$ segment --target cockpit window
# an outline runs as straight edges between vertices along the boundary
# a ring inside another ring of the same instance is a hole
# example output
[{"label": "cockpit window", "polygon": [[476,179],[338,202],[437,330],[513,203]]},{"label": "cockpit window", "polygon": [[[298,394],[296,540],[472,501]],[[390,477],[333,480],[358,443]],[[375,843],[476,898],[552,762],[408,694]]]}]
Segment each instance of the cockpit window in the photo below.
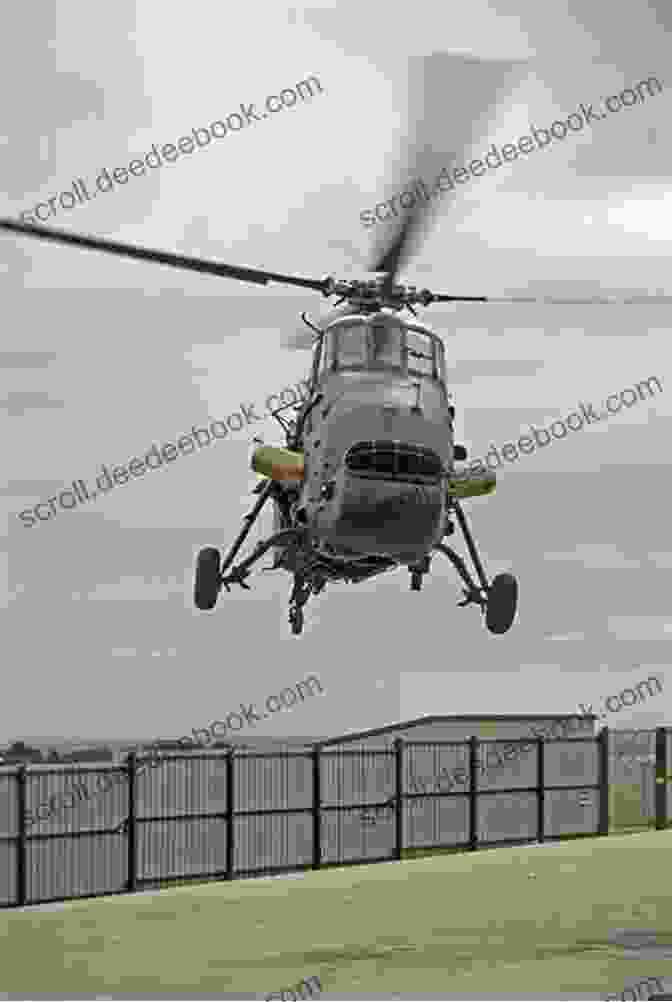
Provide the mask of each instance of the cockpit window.
[{"label": "cockpit window", "polygon": [[334,368],[336,344],[336,336],[334,332],[327,332],[324,339],[322,357],[322,369],[323,373],[328,374]]},{"label": "cockpit window", "polygon": [[445,366],[445,351],[443,343],[440,341],[435,341],[435,349],[437,353],[437,374],[439,379],[445,382],[445,375],[446,371]]},{"label": "cockpit window", "polygon": [[338,367],[365,366],[367,362],[367,324],[356,324],[340,328],[337,335],[337,357]]},{"label": "cockpit window", "polygon": [[378,323],[374,322],[371,326],[371,356],[373,364],[386,365],[401,368],[403,363],[402,351],[403,347],[402,330],[393,323]]},{"label": "cockpit window", "polygon": [[435,370],[432,339],[428,335],[407,328],[406,337],[407,341],[408,373],[416,373],[430,377],[434,376]]}]

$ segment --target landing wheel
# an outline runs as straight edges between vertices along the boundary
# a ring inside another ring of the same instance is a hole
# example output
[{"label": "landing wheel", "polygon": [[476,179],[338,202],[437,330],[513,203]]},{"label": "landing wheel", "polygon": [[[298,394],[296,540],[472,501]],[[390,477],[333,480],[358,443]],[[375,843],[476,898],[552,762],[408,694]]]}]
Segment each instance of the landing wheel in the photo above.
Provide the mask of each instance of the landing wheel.
[{"label": "landing wheel", "polygon": [[289,622],[290,622],[293,635],[299,635],[302,633],[304,622],[304,617],[302,609],[298,607],[291,607],[289,615]]},{"label": "landing wheel", "polygon": [[215,607],[221,586],[221,576],[220,572],[221,560],[219,549],[208,547],[201,550],[198,555],[196,565],[194,593],[194,600],[196,608],[202,611],[209,611]]},{"label": "landing wheel", "polygon": [[422,573],[417,571],[411,571],[411,591],[421,591],[422,585]]},{"label": "landing wheel", "polygon": [[489,631],[494,634],[505,634],[510,628],[516,615],[518,592],[518,584],[516,579],[512,574],[502,573],[495,577],[489,589],[487,597],[486,626]]}]

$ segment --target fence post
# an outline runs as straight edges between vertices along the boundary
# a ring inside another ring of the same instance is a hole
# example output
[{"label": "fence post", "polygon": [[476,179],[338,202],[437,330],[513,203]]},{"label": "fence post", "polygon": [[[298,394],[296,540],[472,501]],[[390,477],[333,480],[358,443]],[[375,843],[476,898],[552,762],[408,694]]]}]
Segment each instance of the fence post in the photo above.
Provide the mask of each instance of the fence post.
[{"label": "fence post", "polygon": [[27,902],[27,873],[26,858],[27,852],[26,819],[26,803],[27,767],[24,763],[18,767],[17,775],[17,800],[18,818],[17,841],[17,906],[24,906]]},{"label": "fence post", "polygon": [[604,725],[596,739],[598,748],[598,773],[599,795],[598,820],[598,835],[609,835],[610,809],[609,798],[610,794],[609,773],[610,769],[609,750],[609,727]]},{"label": "fence post", "polygon": [[545,838],[545,740],[540,736],[537,740],[537,761],[538,783],[537,818],[538,842],[544,842]]},{"label": "fence post", "polygon": [[321,841],[321,751],[320,746],[316,741],[312,749],[312,798],[313,840],[313,856],[312,869],[319,869],[321,865],[322,850]]},{"label": "fence post", "polygon": [[469,739],[469,768],[470,776],[469,799],[469,849],[474,850],[478,849],[478,822],[477,799],[478,775],[478,753],[479,741],[477,735],[472,735]]},{"label": "fence post", "polygon": [[134,749],[128,753],[126,764],[128,799],[128,816],[126,828],[127,832],[127,890],[131,892],[137,890],[137,826],[136,822],[137,802],[137,786],[138,772],[137,751]]},{"label": "fence post", "polygon": [[664,830],[667,826],[667,780],[666,727],[657,727],[656,731],[655,748],[656,757],[655,776],[655,792],[654,796],[655,806],[655,824],[656,830]]},{"label": "fence post", "polygon": [[403,858],[404,841],[403,838],[403,821],[405,801],[403,796],[404,758],[404,742],[402,738],[398,737],[394,739],[395,755],[395,788],[395,854],[394,858],[399,861]]},{"label": "fence post", "polygon": [[234,840],[235,822],[234,806],[235,802],[235,746],[231,745],[226,758],[226,778],[227,800],[226,829],[226,879],[230,880],[234,879],[235,856],[234,852],[235,846]]},{"label": "fence post", "polygon": [[137,760],[137,752],[133,749],[128,755],[126,764],[128,797],[127,850],[127,891],[132,892],[137,889],[137,836],[136,813],[137,805],[136,800]]}]

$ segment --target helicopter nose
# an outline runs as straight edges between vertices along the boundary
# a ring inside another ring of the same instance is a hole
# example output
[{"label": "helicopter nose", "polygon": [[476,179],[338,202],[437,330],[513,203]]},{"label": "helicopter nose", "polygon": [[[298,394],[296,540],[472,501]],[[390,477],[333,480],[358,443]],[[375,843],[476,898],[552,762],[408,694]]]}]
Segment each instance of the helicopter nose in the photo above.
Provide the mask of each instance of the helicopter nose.
[{"label": "helicopter nose", "polygon": [[378,479],[364,478],[351,473],[345,473],[336,486],[333,511],[334,517],[333,527],[334,535],[343,545],[361,552],[385,554],[400,561],[416,559],[441,538],[445,515],[445,493],[440,484],[423,485]]}]

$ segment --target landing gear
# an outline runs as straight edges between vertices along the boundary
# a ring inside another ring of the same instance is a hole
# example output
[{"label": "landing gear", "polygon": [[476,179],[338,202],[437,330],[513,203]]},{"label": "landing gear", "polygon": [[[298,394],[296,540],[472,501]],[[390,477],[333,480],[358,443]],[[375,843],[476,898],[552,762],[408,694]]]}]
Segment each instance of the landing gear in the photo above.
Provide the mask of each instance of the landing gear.
[{"label": "landing gear", "polygon": [[257,560],[272,546],[290,542],[300,535],[302,530],[286,530],[275,533],[271,538],[258,544],[251,556],[229,570],[234,558],[247,536],[266,501],[278,492],[273,481],[269,480],[256,485],[255,491],[259,496],[252,511],[244,517],[245,524],[223,561],[218,550],[211,547],[201,550],[197,559],[194,593],[195,606],[202,611],[213,610],[222,587],[228,592],[233,583],[247,590],[251,590],[245,579],[249,576],[251,565]]},{"label": "landing gear", "polygon": [[515,617],[517,605],[518,588],[517,579],[512,575],[505,572],[496,576],[491,585],[488,593],[486,617],[486,627],[492,634],[502,634],[507,632],[511,626]]},{"label": "landing gear", "polygon": [[420,562],[409,566],[409,570],[411,573],[411,579],[410,590],[417,592],[421,591],[422,587],[423,576],[428,573],[430,569],[431,557],[425,556]]},{"label": "landing gear", "polygon": [[194,600],[197,610],[208,611],[215,607],[221,586],[221,579],[220,566],[221,560],[219,550],[212,547],[206,547],[199,552],[196,565],[194,592]]},{"label": "landing gear", "polygon": [[514,620],[517,608],[518,588],[517,581],[513,575],[505,573],[496,576],[491,584],[489,584],[464,514],[458,499],[453,499],[451,507],[454,511],[478,577],[479,584],[474,581],[463,559],[448,544],[436,543],[434,547],[448,557],[466,586],[463,590],[463,600],[457,604],[462,607],[472,604],[478,604],[485,615],[486,628],[493,634],[503,634],[509,630]]},{"label": "landing gear", "polygon": [[311,589],[310,585],[306,585],[304,579],[297,573],[294,577],[294,584],[290,598],[289,620],[293,635],[300,635],[303,629],[304,621],[303,607],[308,600],[311,594]]},{"label": "landing gear", "polygon": [[293,606],[290,607],[289,620],[293,635],[299,635],[302,633],[304,622],[304,617],[303,610],[299,607]]}]

